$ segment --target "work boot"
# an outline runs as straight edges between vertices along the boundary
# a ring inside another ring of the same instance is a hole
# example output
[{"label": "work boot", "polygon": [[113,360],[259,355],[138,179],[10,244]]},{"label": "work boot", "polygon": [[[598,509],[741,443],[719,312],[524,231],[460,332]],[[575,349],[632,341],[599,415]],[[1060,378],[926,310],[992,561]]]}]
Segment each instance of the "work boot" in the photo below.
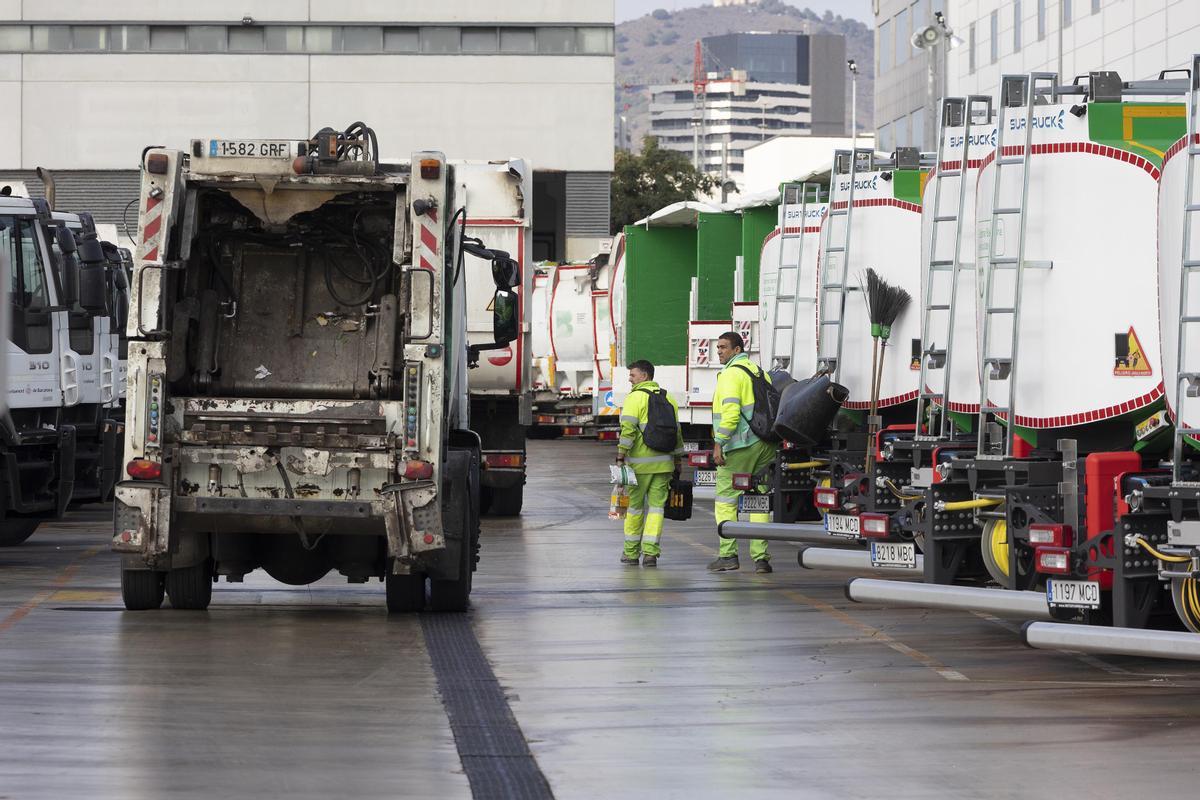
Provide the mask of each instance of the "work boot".
[{"label": "work boot", "polygon": [[708,564],[707,569],[712,572],[731,571],[739,570],[740,566],[738,556],[720,557]]},{"label": "work boot", "polygon": [[642,557],[642,567],[657,567],[658,556],[647,554]]},{"label": "work boot", "polygon": [[639,564],[639,560],[637,556],[633,556],[623,555],[621,558],[620,563],[624,565],[631,565],[635,566]]},{"label": "work boot", "polygon": [[755,562],[755,573],[765,574],[766,573],[772,573],[773,569],[767,559],[762,559]]}]

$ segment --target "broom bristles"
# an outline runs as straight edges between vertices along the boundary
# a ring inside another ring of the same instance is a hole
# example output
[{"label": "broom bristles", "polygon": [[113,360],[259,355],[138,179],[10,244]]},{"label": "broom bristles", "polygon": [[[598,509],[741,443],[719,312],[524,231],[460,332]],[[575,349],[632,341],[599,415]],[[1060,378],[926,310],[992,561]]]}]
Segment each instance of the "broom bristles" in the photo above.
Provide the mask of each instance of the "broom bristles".
[{"label": "broom bristles", "polygon": [[868,268],[866,278],[866,284],[863,290],[865,294],[871,326],[872,336],[886,338],[890,335],[890,328],[897,318],[911,302],[911,296],[904,288],[892,286],[882,279],[874,269]]}]

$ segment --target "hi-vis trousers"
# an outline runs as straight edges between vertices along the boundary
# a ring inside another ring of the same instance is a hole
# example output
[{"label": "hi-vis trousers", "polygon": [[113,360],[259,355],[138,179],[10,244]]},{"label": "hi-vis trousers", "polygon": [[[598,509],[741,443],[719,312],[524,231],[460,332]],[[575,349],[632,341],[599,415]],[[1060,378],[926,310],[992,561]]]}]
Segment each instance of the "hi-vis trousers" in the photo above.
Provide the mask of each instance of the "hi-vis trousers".
[{"label": "hi-vis trousers", "polygon": [[[724,453],[726,464],[717,468],[716,493],[714,506],[716,523],[738,519],[738,499],[743,492],[732,487],[732,475],[737,474],[755,474],[765,470],[775,457],[776,449],[775,445],[758,440],[747,447]],[[750,543],[750,557],[756,561],[769,559],[767,540],[753,539]],[[722,558],[738,556],[738,540],[720,537],[719,554]],[[771,522],[770,513],[753,513],[748,515],[751,522]],[[761,485],[758,491],[763,491],[767,488]]]},{"label": "hi-vis trousers", "polygon": [[641,554],[658,556],[661,552],[660,539],[663,526],[665,504],[667,500],[672,472],[645,473],[636,471],[637,485],[629,487],[629,505],[624,523],[624,555],[635,559],[639,554],[639,546]]}]

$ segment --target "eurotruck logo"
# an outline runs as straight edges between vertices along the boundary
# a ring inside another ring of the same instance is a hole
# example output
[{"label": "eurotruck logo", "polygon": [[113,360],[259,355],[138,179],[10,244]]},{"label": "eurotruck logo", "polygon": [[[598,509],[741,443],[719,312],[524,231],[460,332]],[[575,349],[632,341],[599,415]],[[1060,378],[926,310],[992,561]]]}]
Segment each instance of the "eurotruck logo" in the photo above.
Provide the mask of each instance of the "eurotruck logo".
[{"label": "eurotruck logo", "polygon": [[[1033,129],[1052,129],[1065,130],[1065,124],[1064,126],[1066,110],[1064,109],[1054,114],[1033,117],[1032,122]],[[1017,131],[1024,130],[1026,122],[1025,117],[1017,117],[1009,119],[1009,126],[1011,131]]]},{"label": "eurotruck logo", "polygon": [[[817,207],[807,210],[803,215],[805,222],[822,220],[826,213],[826,207]],[[797,210],[790,210],[787,214],[787,221],[793,221],[801,217],[801,211]]]},{"label": "eurotruck logo", "polygon": [[[869,179],[860,179],[854,181],[854,189],[857,191],[868,189],[877,190],[878,173]],[[850,189],[850,180],[843,180],[839,182],[839,191],[846,191]]]},{"label": "eurotruck logo", "polygon": [[[993,128],[989,133],[971,135],[969,139],[969,147],[978,147],[986,145],[991,147],[995,147],[997,139],[997,129]],[[963,144],[964,135],[952,135],[948,141],[951,148],[956,149],[961,148]]]}]

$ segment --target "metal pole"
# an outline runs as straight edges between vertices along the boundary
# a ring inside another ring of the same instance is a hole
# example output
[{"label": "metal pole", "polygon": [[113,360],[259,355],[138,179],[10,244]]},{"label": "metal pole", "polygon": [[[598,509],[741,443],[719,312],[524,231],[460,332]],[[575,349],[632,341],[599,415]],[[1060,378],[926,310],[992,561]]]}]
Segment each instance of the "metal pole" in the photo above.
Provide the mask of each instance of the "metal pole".
[{"label": "metal pole", "polygon": [[856,95],[857,73],[857,69],[852,69],[852,75],[851,82],[852,86],[851,97],[851,122],[852,150],[856,149],[857,135],[857,131],[856,114],[857,110]]},{"label": "metal pole", "polygon": [[1121,628],[1114,628],[1043,622],[1028,622],[1022,628],[1022,638],[1029,647],[1040,649],[1068,650],[1076,652],[1135,656],[1200,661],[1200,635],[1187,632],[1161,631]]},{"label": "metal pole", "polygon": [[1064,74],[1063,67],[1063,39],[1065,15],[1065,4],[1064,0],[1059,0],[1059,6],[1057,40],[1058,49],[1057,58],[1057,73],[1060,80]]},{"label": "metal pole", "polygon": [[1016,591],[1000,589],[928,584],[861,578],[855,578],[846,584],[846,595],[851,601],[889,606],[903,606],[976,612],[1029,619],[1052,620],[1044,592]]},{"label": "metal pole", "polygon": [[718,527],[718,534],[724,538],[740,540],[760,539],[805,544],[817,544],[830,547],[862,548],[861,540],[832,536],[818,523],[806,524],[759,523],[724,521]]},{"label": "metal pole", "polygon": [[798,553],[799,566],[809,569],[826,569],[849,570],[918,578],[923,577],[923,556],[917,553],[915,568],[874,566],[871,562],[871,554],[866,551],[843,549],[833,549],[816,546],[801,548]]}]

